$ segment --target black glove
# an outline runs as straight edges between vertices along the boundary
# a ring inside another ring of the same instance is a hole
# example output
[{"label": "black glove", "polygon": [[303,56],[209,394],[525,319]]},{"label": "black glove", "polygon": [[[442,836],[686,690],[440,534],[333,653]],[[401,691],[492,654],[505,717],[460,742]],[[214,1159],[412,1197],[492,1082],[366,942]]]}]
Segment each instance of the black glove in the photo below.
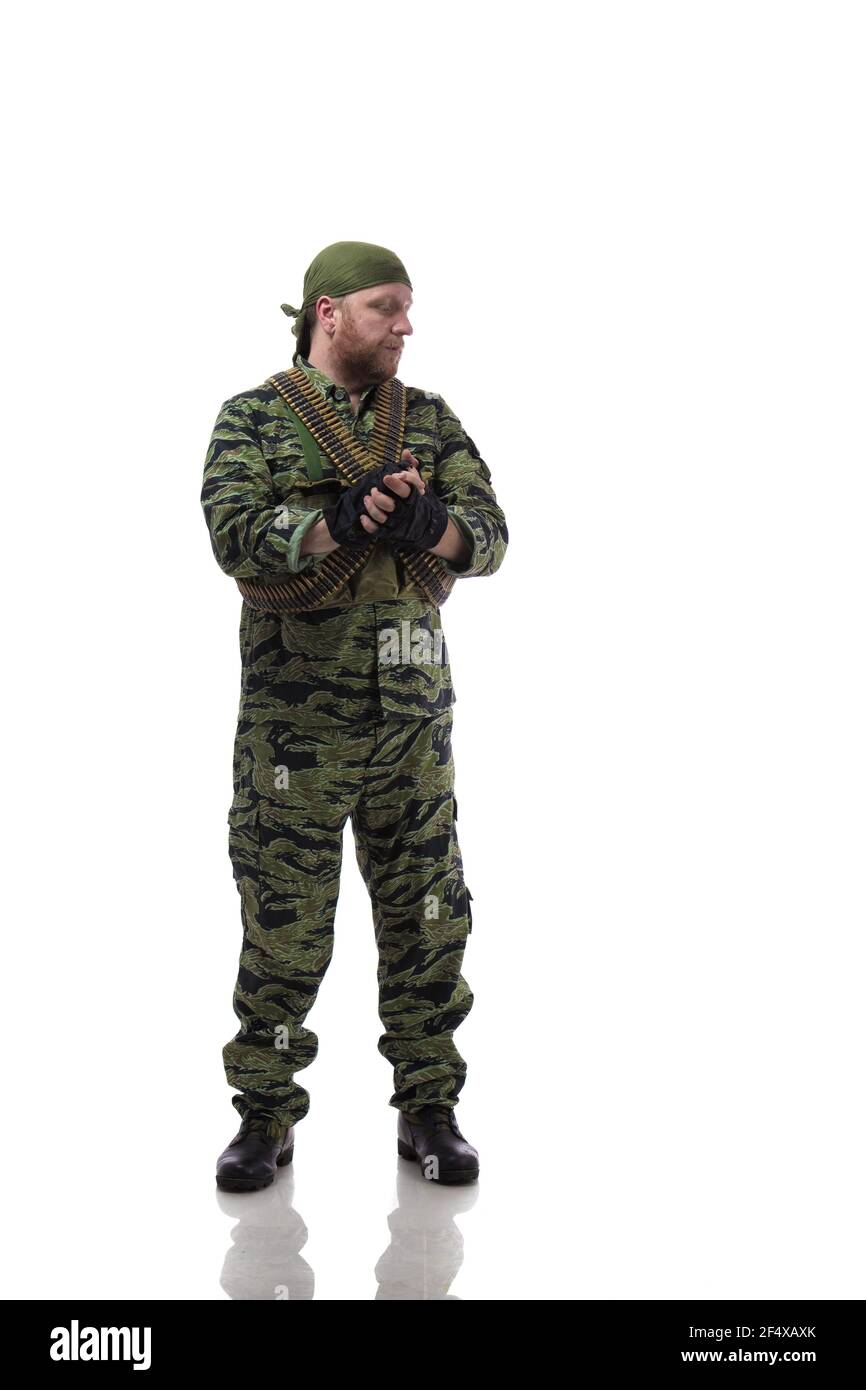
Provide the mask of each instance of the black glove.
[{"label": "black glove", "polygon": [[362,547],[375,536],[368,532],[360,524],[360,515],[369,515],[362,500],[376,487],[386,491],[383,480],[385,473],[395,471],[391,465],[382,465],[378,469],[365,473],[363,478],[356,483],[344,488],[336,504],[323,509],[323,518],[331,537],[341,545],[352,547]]},{"label": "black glove", "polygon": [[397,505],[381,528],[385,538],[408,550],[427,550],[437,544],[447,528],[448,514],[446,506],[436,495],[428,483],[426,491],[422,494],[411,484],[409,497],[401,498],[394,494]]}]

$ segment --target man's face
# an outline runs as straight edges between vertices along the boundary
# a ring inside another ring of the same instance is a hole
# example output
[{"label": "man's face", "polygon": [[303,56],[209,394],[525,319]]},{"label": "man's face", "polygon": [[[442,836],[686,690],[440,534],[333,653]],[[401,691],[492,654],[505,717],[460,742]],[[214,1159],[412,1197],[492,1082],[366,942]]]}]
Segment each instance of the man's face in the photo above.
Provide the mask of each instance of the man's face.
[{"label": "man's face", "polygon": [[402,354],[404,338],[414,332],[407,314],[413,303],[411,291],[403,283],[384,284],[357,291],[346,297],[342,305],[335,308],[336,331],[332,340],[332,348],[346,374],[372,383],[386,380],[396,375]]}]

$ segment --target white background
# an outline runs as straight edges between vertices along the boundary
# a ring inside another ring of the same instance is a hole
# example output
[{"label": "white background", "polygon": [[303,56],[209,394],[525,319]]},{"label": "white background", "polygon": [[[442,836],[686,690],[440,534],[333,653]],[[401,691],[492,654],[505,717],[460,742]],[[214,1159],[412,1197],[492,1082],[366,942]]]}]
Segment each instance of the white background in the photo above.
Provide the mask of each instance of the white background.
[{"label": "white background", "polygon": [[[8,1297],[272,1298],[282,1284],[297,1296],[469,1299],[863,1298],[864,657],[863,653],[864,57],[862,6],[836,3],[297,5],[248,4],[40,5],[7,16],[2,93],[6,131],[4,501],[7,779],[3,1023],[4,1294]],[[470,1067],[457,1118],[482,1157],[479,1187],[448,1194],[397,1161],[389,1066],[378,1054],[373,924],[347,830],[335,957],[310,1020],[321,1041],[292,1169],[258,1197],[218,1198],[212,1166],[237,1126],[222,1068],[241,931],[226,829],[240,673],[237,588],[215,565],[198,500],[204,457],[220,402],[289,364],[294,343],[281,301],[299,302],[305,267],[323,245],[346,237],[388,245],[412,276],[416,309],[400,378],[444,395],[487,460],[512,539],[497,576],[459,582],[443,613],[457,697],[454,738],[461,847],[475,915],[464,967],[477,1003],[456,1037]]]}]

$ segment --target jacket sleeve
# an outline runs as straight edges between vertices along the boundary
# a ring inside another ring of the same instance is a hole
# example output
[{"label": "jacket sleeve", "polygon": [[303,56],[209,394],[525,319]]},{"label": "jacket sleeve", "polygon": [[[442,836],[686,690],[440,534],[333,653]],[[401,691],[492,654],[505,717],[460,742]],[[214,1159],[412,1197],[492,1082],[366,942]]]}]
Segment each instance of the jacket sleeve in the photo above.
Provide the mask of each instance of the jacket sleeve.
[{"label": "jacket sleeve", "polygon": [[322,510],[283,505],[276,495],[273,479],[261,447],[253,412],[254,404],[246,397],[231,397],[223,403],[217,417],[205,461],[201,501],[215,557],[222,571],[233,578],[272,577],[301,572],[312,567],[321,556],[299,553],[305,532],[322,516]]},{"label": "jacket sleeve", "polygon": [[439,448],[435,464],[434,488],[470,547],[470,555],[465,565],[459,568],[440,557],[436,557],[448,572],[461,577],[492,575],[501,565],[508,543],[508,533],[504,513],[498,504],[491,482],[491,473],[473,441],[464,430],[460,421],[444,400],[437,397]]}]

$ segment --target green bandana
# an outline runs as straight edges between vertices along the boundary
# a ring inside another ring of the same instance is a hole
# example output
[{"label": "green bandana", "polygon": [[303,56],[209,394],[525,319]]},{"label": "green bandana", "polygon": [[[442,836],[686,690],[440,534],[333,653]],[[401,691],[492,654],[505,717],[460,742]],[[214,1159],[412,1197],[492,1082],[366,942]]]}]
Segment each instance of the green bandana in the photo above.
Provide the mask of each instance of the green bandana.
[{"label": "green bandana", "polygon": [[324,294],[337,297],[379,284],[399,282],[412,289],[412,285],[404,266],[395,254],[384,247],[360,241],[340,241],[327,246],[312,261],[304,276],[304,296],[300,309],[284,303],[281,307],[284,313],[295,318],[293,332],[298,341],[297,351],[307,354],[310,348],[310,337],[305,320],[306,308]]}]

